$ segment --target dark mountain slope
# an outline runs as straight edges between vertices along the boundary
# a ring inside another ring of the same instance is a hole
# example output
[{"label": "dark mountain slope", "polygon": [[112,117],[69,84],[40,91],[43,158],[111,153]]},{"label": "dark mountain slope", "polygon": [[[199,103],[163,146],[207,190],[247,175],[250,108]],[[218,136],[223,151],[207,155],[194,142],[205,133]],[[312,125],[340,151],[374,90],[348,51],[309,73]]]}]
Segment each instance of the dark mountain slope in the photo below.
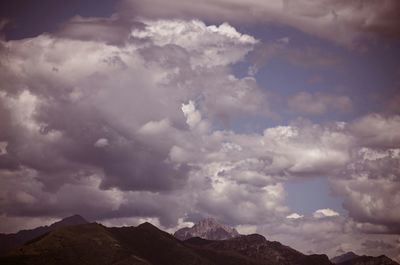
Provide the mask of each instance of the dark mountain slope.
[{"label": "dark mountain slope", "polygon": [[192,247],[204,255],[210,255],[211,260],[216,260],[211,257],[213,253],[229,253],[245,257],[250,261],[258,263],[256,264],[285,265],[326,265],[324,264],[330,265],[331,263],[326,255],[305,255],[289,247],[285,246],[278,242],[267,241],[263,236],[256,234],[243,236],[228,240],[214,241],[197,238],[193,238],[185,241],[185,244]]},{"label": "dark mountain slope", "polygon": [[28,230],[22,230],[17,233],[11,234],[0,234],[0,255],[3,255],[15,248],[17,248],[34,239],[45,234],[58,228],[74,225],[84,224],[88,223],[84,218],[78,215],[74,215],[63,219],[49,226],[42,226],[34,229]]},{"label": "dark mountain slope", "polygon": [[136,255],[144,258],[155,265],[179,265],[202,264],[207,265],[212,263],[206,259],[197,254],[189,248],[184,245],[178,240],[171,235],[163,231],[148,223],[144,223],[136,227],[108,228],[108,231],[124,246],[132,253]]},{"label": "dark mountain slope", "polygon": [[96,264],[100,265],[105,264],[151,264],[140,258],[136,257],[120,244],[106,228],[98,224],[83,224],[85,225],[72,226],[58,229],[14,251],[9,255],[0,259],[0,264],[30,264],[34,265],[39,264],[53,265],[88,264]]}]

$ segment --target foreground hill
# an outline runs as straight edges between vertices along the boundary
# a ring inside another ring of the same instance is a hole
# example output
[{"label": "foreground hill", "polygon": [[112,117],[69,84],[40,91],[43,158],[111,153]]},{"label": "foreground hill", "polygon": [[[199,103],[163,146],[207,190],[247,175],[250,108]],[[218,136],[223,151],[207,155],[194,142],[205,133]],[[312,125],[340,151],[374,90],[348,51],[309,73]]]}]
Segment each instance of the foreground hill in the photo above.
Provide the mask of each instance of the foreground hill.
[{"label": "foreground hill", "polygon": [[87,224],[57,229],[39,238],[12,252],[10,255],[0,258],[0,264],[58,264],[62,265],[73,264],[150,264],[134,256],[121,246],[120,244],[106,228],[98,224]]},{"label": "foreground hill", "polygon": [[48,226],[43,226],[28,230],[22,230],[17,233],[11,234],[0,234],[0,255],[4,255],[13,249],[21,246],[33,239],[43,235],[58,228],[74,225],[84,224],[88,223],[84,218],[79,215],[75,215],[68,217],[61,220]]},{"label": "foreground hill", "polygon": [[0,258],[0,264],[21,264],[37,265],[41,264],[58,265],[82,264],[111,265],[138,264],[145,265],[210,265],[215,264],[197,253],[175,238],[171,235],[160,230],[151,224],[145,223],[137,227],[108,228],[96,223],[61,228],[53,231],[37,239],[14,251],[8,255]]}]

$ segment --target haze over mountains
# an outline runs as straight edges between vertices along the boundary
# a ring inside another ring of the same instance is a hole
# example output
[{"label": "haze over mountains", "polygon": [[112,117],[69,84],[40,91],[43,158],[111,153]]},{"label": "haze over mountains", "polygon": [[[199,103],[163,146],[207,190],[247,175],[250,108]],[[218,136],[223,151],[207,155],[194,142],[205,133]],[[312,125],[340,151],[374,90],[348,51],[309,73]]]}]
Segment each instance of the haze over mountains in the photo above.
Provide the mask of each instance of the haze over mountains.
[{"label": "haze over mountains", "polygon": [[[58,264],[62,265],[77,264],[93,264],[100,265],[104,264],[121,265],[128,264],[145,265],[215,265],[219,264],[228,265],[331,265],[335,263],[342,265],[399,265],[385,256],[371,257],[348,254],[335,258],[330,261],[326,255],[306,255],[296,250],[275,241],[268,241],[264,236],[256,234],[248,235],[241,235],[234,229],[218,223],[213,219],[209,218],[201,221],[192,227],[178,230],[174,236],[163,231],[149,223],[144,223],[136,227],[118,227],[109,228],[97,223],[89,223],[81,217],[76,215],[62,220],[49,226],[42,227],[9,235],[1,235],[1,238],[20,238],[20,241],[13,240],[7,241],[13,244],[14,249],[6,255],[0,257],[0,264]],[[4,254],[4,248],[12,248],[2,241],[1,250]],[[208,238],[221,238],[228,237],[223,240],[211,240]],[[183,236],[184,240],[177,239]],[[25,236],[23,241],[21,235]]]}]

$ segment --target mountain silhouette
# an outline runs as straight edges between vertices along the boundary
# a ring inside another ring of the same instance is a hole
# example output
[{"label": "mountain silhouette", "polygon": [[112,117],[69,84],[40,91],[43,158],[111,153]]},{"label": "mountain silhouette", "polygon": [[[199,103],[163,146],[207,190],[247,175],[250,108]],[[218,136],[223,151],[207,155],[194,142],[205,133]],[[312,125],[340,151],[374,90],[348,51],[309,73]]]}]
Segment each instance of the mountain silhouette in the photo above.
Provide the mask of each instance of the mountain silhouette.
[{"label": "mountain silhouette", "polygon": [[41,226],[34,229],[26,230],[22,230],[16,233],[10,234],[0,234],[0,255],[3,255],[13,249],[21,246],[28,242],[49,232],[59,228],[68,226],[88,223],[82,216],[78,215],[74,215],[65,218],[48,226]]},{"label": "mountain silhouette", "polygon": [[0,258],[0,264],[29,264],[33,265],[40,264],[57,264],[61,265],[78,264],[112,264],[116,265],[131,264],[164,265],[241,265],[245,264],[252,265],[274,264],[295,265],[331,264],[326,255],[305,255],[277,242],[270,242],[260,235],[241,236],[226,240],[209,240],[197,238],[182,241],[150,224],[145,223],[135,227],[108,228],[98,223],[87,224],[63,227],[52,231],[14,250],[6,256]]},{"label": "mountain silhouette", "polygon": [[398,263],[383,255],[377,257],[367,256],[359,256],[352,252],[349,252],[342,255],[332,258],[331,260],[334,264],[341,265],[398,265]]},{"label": "mountain silhouette", "polygon": [[[193,237],[183,241],[178,239],[174,236],[161,230],[149,223],[144,223],[136,227],[107,227],[96,223],[74,224],[72,223],[85,221],[76,216],[72,218],[67,218],[48,227],[49,231],[37,237],[14,249],[6,255],[0,257],[0,264],[31,265],[70,265],[75,264],[118,265],[234,265],[333,265],[326,255],[307,255],[275,241],[268,241],[264,236],[256,234],[248,235],[241,235],[225,240],[210,240],[197,237]],[[376,258],[362,256],[356,258],[357,263],[339,263],[343,265],[399,265],[383,255]],[[373,258],[373,263],[363,263],[365,258]]]}]

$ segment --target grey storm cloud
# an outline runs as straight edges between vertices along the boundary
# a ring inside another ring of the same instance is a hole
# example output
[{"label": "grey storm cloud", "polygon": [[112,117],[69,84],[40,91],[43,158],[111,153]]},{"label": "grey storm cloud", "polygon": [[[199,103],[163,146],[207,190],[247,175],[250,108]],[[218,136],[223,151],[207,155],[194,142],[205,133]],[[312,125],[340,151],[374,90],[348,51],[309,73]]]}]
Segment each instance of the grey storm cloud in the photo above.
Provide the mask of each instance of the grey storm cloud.
[{"label": "grey storm cloud", "polygon": [[396,115],[386,116],[378,114],[370,114],[356,120],[349,128],[360,139],[361,145],[373,147],[394,148],[398,148],[400,144],[400,136],[398,132],[400,129],[400,116]]}]

